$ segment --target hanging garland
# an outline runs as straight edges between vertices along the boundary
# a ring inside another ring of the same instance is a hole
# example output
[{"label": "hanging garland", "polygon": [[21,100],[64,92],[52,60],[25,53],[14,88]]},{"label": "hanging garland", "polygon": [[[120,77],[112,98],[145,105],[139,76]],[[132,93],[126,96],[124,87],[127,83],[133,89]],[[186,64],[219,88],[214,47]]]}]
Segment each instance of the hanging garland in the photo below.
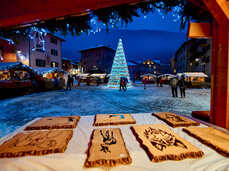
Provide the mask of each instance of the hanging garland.
[{"label": "hanging garland", "polygon": [[142,12],[145,16],[149,13],[153,13],[157,12],[162,15],[162,14],[166,14],[169,12],[173,12],[176,17],[181,21],[181,29],[184,29],[186,23],[193,21],[202,22],[211,22],[212,16],[210,12],[201,9],[189,3],[184,0],[152,0],[150,1],[142,2],[131,4],[126,4],[99,9],[90,12],[84,15],[78,16],[66,16],[61,19],[53,19],[46,21],[36,23],[29,27],[23,27],[15,29],[4,29],[0,30],[0,36],[11,39],[17,44],[22,39],[27,39],[30,32],[31,28],[35,26],[39,29],[44,29],[51,34],[59,34],[63,36],[70,34],[73,36],[80,36],[84,32],[88,34],[92,28],[91,25],[91,19],[96,17],[98,22],[102,22],[106,27],[108,32],[110,26],[117,28],[117,24],[121,21],[121,28],[125,23],[126,27],[128,24],[133,22],[133,17],[140,17],[139,13]]}]

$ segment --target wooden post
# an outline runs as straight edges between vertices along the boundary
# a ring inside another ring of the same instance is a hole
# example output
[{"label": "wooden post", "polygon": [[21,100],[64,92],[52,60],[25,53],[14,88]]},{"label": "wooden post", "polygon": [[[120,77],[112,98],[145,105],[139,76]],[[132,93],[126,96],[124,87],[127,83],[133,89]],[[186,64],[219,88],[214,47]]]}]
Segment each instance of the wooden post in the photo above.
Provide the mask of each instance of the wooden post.
[{"label": "wooden post", "polygon": [[229,20],[219,24],[214,18],[213,22],[212,45],[212,66],[211,77],[212,81],[211,90],[211,115],[210,119],[211,123],[224,128],[229,129]]}]

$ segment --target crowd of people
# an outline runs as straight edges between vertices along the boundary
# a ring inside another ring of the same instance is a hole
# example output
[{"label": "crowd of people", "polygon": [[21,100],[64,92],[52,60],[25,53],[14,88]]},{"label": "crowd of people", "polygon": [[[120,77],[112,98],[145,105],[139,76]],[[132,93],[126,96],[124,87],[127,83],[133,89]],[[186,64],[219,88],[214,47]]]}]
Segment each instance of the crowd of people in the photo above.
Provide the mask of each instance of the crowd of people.
[{"label": "crowd of people", "polygon": [[[178,97],[178,92],[177,90],[179,86],[181,98],[185,98],[185,91],[187,87],[187,81],[186,83],[185,78],[182,74],[182,77],[180,79],[177,77],[175,77],[171,78],[169,85],[171,86],[172,96],[174,97]],[[157,77],[156,79],[156,83],[157,87],[162,87],[163,85],[163,81],[161,77]],[[144,90],[146,90],[147,79],[146,78],[142,80],[142,82],[144,86]]]},{"label": "crowd of people", "polygon": [[[178,92],[177,90],[179,86],[181,98],[185,98],[185,91],[187,87],[187,82],[186,84],[185,78],[183,75],[179,80],[178,77],[173,77],[170,81],[169,85],[171,86],[172,96],[174,97],[178,97]],[[80,78],[78,77],[74,78],[73,76],[68,75],[67,84],[67,90],[71,90],[71,86],[72,87],[75,80],[76,79],[78,83],[78,86],[80,86]],[[127,85],[128,81],[125,77],[121,77],[120,80],[119,92],[120,91],[127,91]],[[156,79],[156,83],[157,87],[162,87],[163,85],[163,81],[161,77],[159,77]],[[142,81],[144,85],[144,90],[146,90],[147,79],[146,78],[142,80]],[[89,86],[91,81],[90,82],[90,77],[87,77],[86,80],[86,85]],[[96,85],[98,86],[100,82],[100,79],[98,78],[96,78]],[[54,80],[55,85],[57,84],[56,78]]]},{"label": "crowd of people", "polygon": [[185,80],[185,78],[182,74],[181,80],[180,78],[179,82],[177,77],[173,77],[170,82],[171,89],[173,97],[178,97],[178,93],[177,91],[178,87],[180,88],[180,92],[181,98],[185,98],[185,91],[187,87],[187,84]]},{"label": "crowd of people", "polygon": [[119,91],[123,91],[122,90],[126,91],[127,89],[127,85],[126,87],[128,80],[123,77],[121,77],[120,80],[120,86]]}]

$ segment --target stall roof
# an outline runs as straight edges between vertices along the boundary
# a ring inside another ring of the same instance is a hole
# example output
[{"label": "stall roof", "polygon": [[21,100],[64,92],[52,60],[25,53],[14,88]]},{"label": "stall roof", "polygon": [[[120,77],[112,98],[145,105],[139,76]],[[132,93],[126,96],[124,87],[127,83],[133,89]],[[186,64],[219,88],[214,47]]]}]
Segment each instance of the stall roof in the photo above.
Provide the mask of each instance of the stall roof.
[{"label": "stall roof", "polygon": [[145,74],[140,76],[141,77],[147,76],[158,77],[156,75],[150,74]]},{"label": "stall roof", "polygon": [[99,77],[104,76],[104,77],[108,74],[92,74],[91,77]]},{"label": "stall roof", "polygon": [[58,73],[70,74],[64,70],[57,67],[53,68],[36,68],[36,70],[42,74],[55,73],[55,72]]},{"label": "stall roof", "polygon": [[85,74],[80,74],[76,75],[79,77],[85,77],[89,76],[89,73]]},{"label": "stall roof", "polygon": [[39,72],[36,70],[26,65],[21,62],[1,62],[0,65],[0,70],[20,70],[27,71],[31,73],[33,73],[37,75],[39,75]]},{"label": "stall roof", "polygon": [[166,73],[166,74],[159,75],[158,77],[175,77],[175,75]]},{"label": "stall roof", "polygon": [[185,72],[181,75],[184,75],[186,77],[209,77],[207,75],[202,72]]}]

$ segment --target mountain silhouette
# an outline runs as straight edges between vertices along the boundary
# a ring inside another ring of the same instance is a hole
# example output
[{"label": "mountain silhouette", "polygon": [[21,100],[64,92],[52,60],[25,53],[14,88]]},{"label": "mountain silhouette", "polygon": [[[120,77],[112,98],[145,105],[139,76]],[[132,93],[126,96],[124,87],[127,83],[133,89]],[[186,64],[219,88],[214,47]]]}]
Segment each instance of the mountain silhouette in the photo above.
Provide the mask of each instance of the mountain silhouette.
[{"label": "mountain silhouette", "polygon": [[75,59],[79,60],[81,57],[78,51],[84,49],[97,46],[95,45],[108,45],[115,50],[117,49],[118,42],[120,38],[122,39],[126,60],[141,60],[154,59],[154,60],[158,59],[165,63],[169,63],[171,59],[177,50],[182,44],[186,39],[186,35],[183,33],[177,33],[164,31],[150,30],[122,30],[114,29],[116,30],[111,30],[107,33],[105,29],[100,32],[95,33],[91,33],[88,35],[84,34],[81,36],[73,37],[69,35],[63,39],[67,40],[62,43],[62,56],[71,59]]}]

